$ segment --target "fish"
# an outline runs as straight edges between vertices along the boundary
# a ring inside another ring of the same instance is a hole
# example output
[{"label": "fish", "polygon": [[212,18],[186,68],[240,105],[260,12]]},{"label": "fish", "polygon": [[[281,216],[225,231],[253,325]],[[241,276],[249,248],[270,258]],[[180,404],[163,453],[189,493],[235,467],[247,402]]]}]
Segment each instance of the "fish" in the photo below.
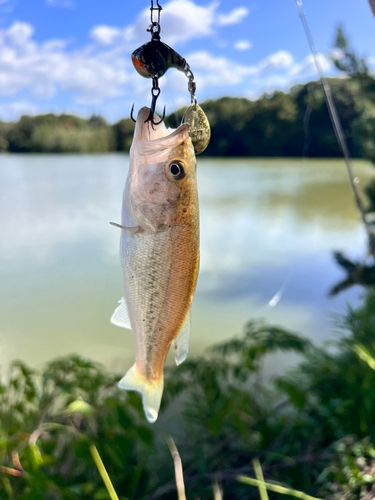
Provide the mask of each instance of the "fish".
[{"label": "fish", "polygon": [[189,134],[189,123],[183,123],[175,130],[167,129],[163,123],[154,127],[150,121],[145,122],[151,109],[143,107],[138,112],[130,155],[129,170],[124,189],[121,224],[114,224],[121,227],[120,256],[123,273],[124,295],[111,318],[112,324],[133,330],[135,346],[135,362],[118,384],[121,389],[141,392],[144,412],[149,423],[155,422],[158,416],[164,386],[163,375],[165,361],[169,350],[172,345],[177,366],[187,358],[189,344],[191,317],[190,310],[199,272],[199,212],[195,153]]}]

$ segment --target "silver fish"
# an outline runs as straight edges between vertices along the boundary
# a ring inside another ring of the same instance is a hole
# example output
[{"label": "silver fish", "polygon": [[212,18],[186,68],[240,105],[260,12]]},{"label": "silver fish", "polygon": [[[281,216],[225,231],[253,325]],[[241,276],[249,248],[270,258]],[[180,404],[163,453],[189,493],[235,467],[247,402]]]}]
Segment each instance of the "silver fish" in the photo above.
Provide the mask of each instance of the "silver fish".
[{"label": "silver fish", "polygon": [[120,253],[124,282],[124,296],[111,319],[112,324],[133,329],[136,354],[136,362],[118,384],[121,389],[139,391],[142,395],[144,411],[148,420],[153,423],[157,418],[163,390],[163,368],[170,346],[173,345],[176,363],[180,364],[186,359],[190,334],[190,309],[199,270],[199,217],[195,154],[188,131],[189,125],[185,123],[173,131],[166,129],[164,123],[153,128],[150,122],[145,122],[150,108],[144,107],[139,111],[130,153],[130,166],[125,186],[122,211]]}]

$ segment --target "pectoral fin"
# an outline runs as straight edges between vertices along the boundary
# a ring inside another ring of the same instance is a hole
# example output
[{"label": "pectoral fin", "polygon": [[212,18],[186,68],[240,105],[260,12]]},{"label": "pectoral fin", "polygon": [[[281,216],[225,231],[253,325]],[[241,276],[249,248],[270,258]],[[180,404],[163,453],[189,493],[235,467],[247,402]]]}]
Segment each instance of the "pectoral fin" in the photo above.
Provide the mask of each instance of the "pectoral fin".
[{"label": "pectoral fin", "polygon": [[120,305],[116,308],[110,320],[112,324],[116,325],[117,326],[129,329],[131,329],[130,319],[129,316],[127,308],[126,303],[123,296],[119,302]]},{"label": "pectoral fin", "polygon": [[116,223],[112,222],[110,222],[110,224],[116,227],[120,228],[129,232],[132,234],[139,232],[139,226],[131,227],[126,227]]},{"label": "pectoral fin", "polygon": [[190,334],[191,326],[191,311],[189,310],[188,314],[187,314],[183,325],[175,340],[172,342],[175,359],[177,365],[180,365],[186,358],[188,353],[189,347]]}]

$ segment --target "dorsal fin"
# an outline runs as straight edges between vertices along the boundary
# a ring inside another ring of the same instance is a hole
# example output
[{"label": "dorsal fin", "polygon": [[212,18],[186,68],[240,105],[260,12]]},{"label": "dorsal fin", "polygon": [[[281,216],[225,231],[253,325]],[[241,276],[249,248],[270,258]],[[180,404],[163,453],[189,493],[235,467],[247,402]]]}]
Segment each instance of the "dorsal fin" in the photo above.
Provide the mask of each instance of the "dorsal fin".
[{"label": "dorsal fin", "polygon": [[110,320],[112,324],[121,327],[128,329],[132,329],[131,328],[130,320],[126,304],[124,297],[122,297],[119,302],[120,305],[116,308]]}]

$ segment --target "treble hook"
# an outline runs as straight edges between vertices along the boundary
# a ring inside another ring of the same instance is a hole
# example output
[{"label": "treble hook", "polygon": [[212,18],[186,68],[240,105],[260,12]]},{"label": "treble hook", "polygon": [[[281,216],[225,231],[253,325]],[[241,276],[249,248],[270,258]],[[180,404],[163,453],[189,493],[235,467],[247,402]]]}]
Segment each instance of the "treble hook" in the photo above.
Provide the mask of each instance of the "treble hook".
[{"label": "treble hook", "polygon": [[[159,78],[155,77],[151,80],[153,80],[153,86],[151,90],[152,98],[152,100],[149,114],[148,118],[143,122],[145,123],[151,121],[152,126],[154,125],[158,125],[162,123],[165,117],[166,109],[164,105],[163,113],[161,118],[160,121],[156,122],[155,123],[154,118],[156,107],[156,103],[161,91],[161,90],[158,85],[158,79]],[[134,107],[133,103],[130,116],[134,123],[136,121],[133,116]]]},{"label": "treble hook", "polygon": [[159,125],[164,120],[165,116],[165,112],[166,110],[164,105],[164,107],[163,114],[160,120],[161,121],[155,122],[154,120],[154,116],[156,107],[156,103],[161,91],[161,90],[158,86],[158,78],[153,78],[153,86],[151,90],[152,96],[152,101],[148,118],[145,121],[145,123],[149,121],[154,125]]}]

